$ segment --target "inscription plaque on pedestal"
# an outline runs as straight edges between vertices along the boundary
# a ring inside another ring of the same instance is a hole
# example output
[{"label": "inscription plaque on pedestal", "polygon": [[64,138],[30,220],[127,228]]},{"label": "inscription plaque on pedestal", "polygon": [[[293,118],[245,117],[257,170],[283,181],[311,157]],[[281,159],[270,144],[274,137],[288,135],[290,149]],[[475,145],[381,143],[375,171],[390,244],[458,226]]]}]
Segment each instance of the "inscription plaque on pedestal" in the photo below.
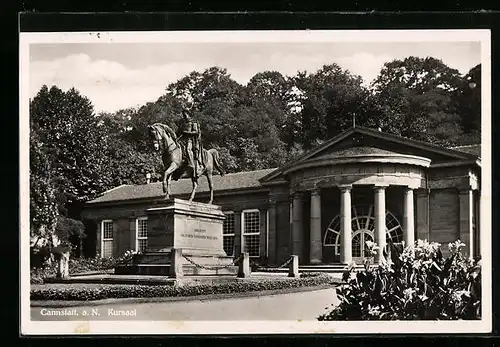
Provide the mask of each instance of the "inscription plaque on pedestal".
[{"label": "inscription plaque on pedestal", "polygon": [[184,200],[174,199],[171,204],[163,207],[158,207],[147,209],[148,221],[148,251],[167,251],[173,248],[179,248],[183,250],[183,254],[205,254],[225,256],[226,254],[223,249],[223,223],[225,216],[222,212],[220,206],[194,202],[190,203]]}]

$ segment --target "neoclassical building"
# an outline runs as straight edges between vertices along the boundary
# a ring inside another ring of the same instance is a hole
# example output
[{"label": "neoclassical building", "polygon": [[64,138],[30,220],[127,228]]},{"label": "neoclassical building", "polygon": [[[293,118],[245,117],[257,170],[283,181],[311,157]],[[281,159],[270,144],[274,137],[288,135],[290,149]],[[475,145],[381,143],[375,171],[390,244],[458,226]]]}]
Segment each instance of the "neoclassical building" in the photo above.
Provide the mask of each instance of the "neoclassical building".
[{"label": "neoclassical building", "polygon": [[[227,254],[237,256],[243,251],[248,252],[255,262],[271,265],[281,264],[292,254],[298,255],[301,264],[343,264],[362,261],[366,241],[374,241],[382,248],[389,242],[410,244],[418,238],[441,243],[443,253],[447,254],[447,244],[458,239],[466,243],[466,253],[472,256],[479,256],[479,222],[481,168],[480,145],[446,148],[393,135],[362,127],[356,127],[345,131],[294,161],[279,168],[238,173],[214,177],[215,196],[214,203],[221,206],[226,216],[224,224],[224,248]],[[125,185],[111,189],[98,198],[87,203],[83,214],[89,235],[86,246],[92,255],[117,256],[130,249],[143,251],[147,248],[147,209],[164,203],[160,182],[141,185]],[[191,186],[190,180],[173,181],[172,192],[174,197],[187,199]],[[208,201],[206,179],[202,178],[195,201]]]}]

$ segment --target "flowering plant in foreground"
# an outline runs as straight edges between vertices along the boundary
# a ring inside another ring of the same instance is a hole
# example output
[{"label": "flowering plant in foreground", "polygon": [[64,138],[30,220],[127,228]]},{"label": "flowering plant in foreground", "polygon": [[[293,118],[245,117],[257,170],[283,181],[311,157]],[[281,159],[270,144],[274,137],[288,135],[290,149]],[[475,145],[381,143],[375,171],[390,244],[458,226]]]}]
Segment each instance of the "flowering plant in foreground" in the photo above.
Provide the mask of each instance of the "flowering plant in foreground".
[{"label": "flowering plant in foreground", "polygon": [[[370,261],[366,261],[363,270],[356,270],[354,266],[349,266],[343,276],[344,284],[337,288],[337,293],[340,303],[328,313],[318,316],[318,320],[441,320],[480,319],[481,311],[481,270],[480,261],[473,260],[463,255],[460,249],[465,245],[459,240],[448,245],[450,255],[444,259],[439,243],[430,243],[425,240],[418,240],[412,245],[399,249],[396,245],[389,243],[390,252],[384,255],[381,265],[370,265]],[[374,245],[366,245],[371,249],[375,249]]]}]

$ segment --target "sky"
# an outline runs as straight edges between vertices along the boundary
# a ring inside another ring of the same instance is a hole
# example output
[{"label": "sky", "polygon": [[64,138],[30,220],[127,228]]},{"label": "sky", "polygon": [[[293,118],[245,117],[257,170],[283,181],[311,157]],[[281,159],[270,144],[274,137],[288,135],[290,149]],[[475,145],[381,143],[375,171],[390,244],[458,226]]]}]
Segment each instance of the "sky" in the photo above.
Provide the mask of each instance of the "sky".
[{"label": "sky", "polygon": [[226,69],[233,79],[245,85],[254,74],[268,70],[274,70],[288,76],[295,75],[299,71],[315,72],[325,64],[335,63],[354,74],[361,76],[367,85],[378,75],[384,63],[409,56],[426,57],[430,56],[441,60],[447,65],[464,74],[481,61],[480,42],[331,42],[309,43],[300,42],[248,43],[213,42],[211,43],[77,43],[31,44],[29,71],[30,97],[34,97],[44,83],[49,86],[55,85],[64,90],[74,87],[91,100],[96,112],[113,112],[124,108],[141,106],[147,102],[154,102],[164,93],[166,86],[193,71],[202,72],[209,67],[216,66]]}]

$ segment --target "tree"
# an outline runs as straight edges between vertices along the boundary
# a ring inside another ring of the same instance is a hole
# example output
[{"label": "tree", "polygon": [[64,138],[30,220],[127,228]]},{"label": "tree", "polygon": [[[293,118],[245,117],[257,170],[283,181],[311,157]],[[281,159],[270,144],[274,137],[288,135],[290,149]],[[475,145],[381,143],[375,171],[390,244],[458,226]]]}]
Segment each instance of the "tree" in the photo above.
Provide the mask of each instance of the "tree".
[{"label": "tree", "polygon": [[56,173],[64,180],[64,190],[69,203],[84,202],[94,197],[109,187],[109,174],[107,170],[107,164],[105,134],[94,113],[90,100],[80,94],[74,87],[65,93],[54,85],[49,91],[45,85],[32,101],[30,107],[30,114],[33,121],[33,127],[39,131],[43,144],[50,150],[51,158],[55,164]]},{"label": "tree", "polygon": [[38,133],[33,130],[30,133],[30,228],[30,232],[33,242],[33,246],[37,246],[40,239],[51,242],[56,227],[58,214],[58,209],[56,197],[56,188],[54,182],[53,169],[48,158],[47,150],[40,141]]},{"label": "tree", "polygon": [[[41,205],[52,210],[56,204],[59,217],[51,228],[51,233],[55,235],[56,231],[62,235],[70,235],[73,231],[82,229],[73,227],[79,223],[75,221],[69,221],[61,217],[76,220],[80,218],[80,213],[84,202],[95,197],[102,192],[110,187],[110,173],[108,169],[107,143],[104,129],[95,115],[90,100],[73,88],[65,92],[53,85],[50,90],[44,85],[30,104],[31,132],[37,136],[36,142],[46,155],[45,160],[51,164],[49,169],[44,170],[42,166],[32,165],[32,181],[44,185],[33,189],[47,189],[47,198],[42,197]],[[36,148],[32,150],[34,155],[38,155]],[[65,226],[72,226],[68,230],[64,231]]]},{"label": "tree", "polygon": [[[365,101],[370,94],[363,86],[361,77],[353,75],[348,71],[341,69],[337,64],[325,65],[314,74],[308,74],[300,72],[292,78],[293,85],[296,89],[295,93],[296,97],[295,105],[299,107],[300,111],[288,126],[293,133],[302,134],[300,143],[306,149],[313,147],[319,141],[323,141],[334,136],[352,125],[354,115],[359,123],[363,123],[369,113],[366,109]],[[297,126],[300,130],[295,129]]]},{"label": "tree", "polygon": [[476,135],[478,141],[480,140],[481,124],[481,64],[479,64],[474,67],[464,76],[463,81],[460,87],[458,97],[458,106],[460,111],[462,128],[463,128],[464,132],[470,135]]},{"label": "tree", "polygon": [[460,119],[456,100],[456,96],[462,82],[462,78],[458,70],[450,68],[440,60],[430,57],[425,58],[409,57],[402,60],[397,59],[385,64],[377,77],[371,86],[377,101],[375,109],[378,117],[378,125],[385,131],[410,138],[434,143],[442,145],[451,145],[460,140],[461,132],[459,125]]}]

